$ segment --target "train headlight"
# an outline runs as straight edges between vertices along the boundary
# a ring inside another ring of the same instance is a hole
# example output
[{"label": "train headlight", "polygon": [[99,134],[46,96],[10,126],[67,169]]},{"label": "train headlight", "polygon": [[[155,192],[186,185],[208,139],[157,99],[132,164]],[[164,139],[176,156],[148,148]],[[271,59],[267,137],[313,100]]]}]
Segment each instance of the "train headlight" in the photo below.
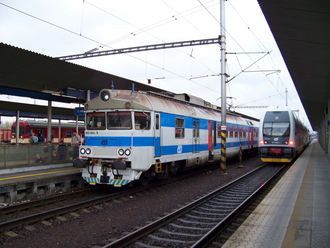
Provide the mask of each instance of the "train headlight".
[{"label": "train headlight", "polygon": [[91,149],[89,148],[86,149],[86,154],[89,155],[91,154]]},{"label": "train headlight", "polygon": [[108,90],[104,90],[100,92],[100,97],[102,100],[103,101],[108,101],[110,98],[110,92]]},{"label": "train headlight", "polygon": [[294,145],[294,141],[290,140],[289,143],[289,145]]},{"label": "train headlight", "polygon": [[261,139],[259,143],[262,145],[264,144],[264,141],[262,140]]},{"label": "train headlight", "polygon": [[131,152],[130,149],[126,149],[125,151],[125,155],[128,156],[132,153]]},{"label": "train headlight", "polygon": [[85,154],[86,151],[85,148],[81,148],[80,150],[80,154]]},{"label": "train headlight", "polygon": [[122,156],[123,156],[125,152],[124,151],[123,149],[119,149],[118,152],[119,155]]},{"label": "train headlight", "polygon": [[125,108],[128,109],[131,107],[131,103],[130,102],[126,102],[125,104]]}]

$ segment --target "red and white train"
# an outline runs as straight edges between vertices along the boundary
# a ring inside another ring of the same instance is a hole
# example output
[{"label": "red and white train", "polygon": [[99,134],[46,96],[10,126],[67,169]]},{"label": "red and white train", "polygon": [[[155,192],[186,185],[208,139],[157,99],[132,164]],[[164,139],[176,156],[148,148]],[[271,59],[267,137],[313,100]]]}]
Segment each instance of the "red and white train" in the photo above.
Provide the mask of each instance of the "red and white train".
[{"label": "red and white train", "polygon": [[[47,142],[47,121],[39,121],[30,120],[26,121],[19,121],[19,144],[29,144],[29,139],[33,132],[37,138],[39,133],[43,134],[44,138],[45,138],[44,142]],[[53,136],[52,143],[59,144],[59,140],[63,140],[64,143],[71,144],[71,139],[74,131],[76,131],[76,122],[61,122],[60,127],[59,126],[59,122],[52,122],[51,127],[52,138]],[[11,130],[11,143],[16,145],[16,122],[13,122]],[[82,138],[82,143],[83,141],[85,128],[83,123],[79,122],[78,125],[78,133]]]}]

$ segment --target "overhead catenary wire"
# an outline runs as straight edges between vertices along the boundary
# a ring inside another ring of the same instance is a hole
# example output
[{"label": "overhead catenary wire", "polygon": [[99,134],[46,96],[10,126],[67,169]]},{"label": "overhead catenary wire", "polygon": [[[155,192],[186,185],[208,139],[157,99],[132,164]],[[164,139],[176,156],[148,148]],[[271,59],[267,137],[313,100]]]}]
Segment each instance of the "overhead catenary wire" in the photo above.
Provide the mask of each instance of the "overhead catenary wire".
[{"label": "overhead catenary wire", "polygon": [[[64,28],[53,23],[42,20],[43,21],[49,24],[62,29],[76,35],[78,35],[81,37],[89,40],[95,42],[100,45],[107,45],[107,43],[105,44],[89,37],[84,36],[83,27],[83,21],[81,21],[80,30],[80,32],[72,32],[71,30],[67,29]],[[160,67],[152,63],[147,61],[146,63],[143,59],[139,61],[149,64],[147,65],[155,66],[156,68],[160,68],[178,78],[189,80],[190,78],[190,82],[196,83],[202,86],[203,85],[204,84],[199,84],[197,81],[191,80],[191,75],[188,77],[184,75],[178,75],[182,73],[177,73],[173,74],[173,71],[169,70],[166,70],[166,68],[164,68],[164,65]],[[180,14],[177,10],[176,13],[178,13],[175,18],[184,18],[184,16],[189,15],[196,12],[197,11],[201,11],[201,8],[193,7],[195,8],[191,8],[189,12],[182,12]],[[208,9],[214,2],[215,1],[210,1],[209,0],[208,5],[204,3],[204,4]],[[198,57],[194,56],[194,60],[198,62]],[[174,18],[169,18],[168,21],[174,21]],[[84,12],[83,11],[81,17],[83,20],[84,16]],[[204,87],[208,89],[212,89],[212,87],[207,87],[203,86]],[[83,1],[85,5],[87,1]],[[175,8],[171,7],[175,12]],[[153,27],[157,28],[157,24]],[[216,75],[216,71],[215,73],[211,75]],[[188,25],[193,25],[193,23],[192,23]],[[209,73],[209,77],[210,75],[212,73]],[[209,69],[211,68],[205,67]],[[124,19],[121,20],[125,21]],[[39,20],[41,20],[40,17]],[[132,35],[129,36],[132,37]]]}]

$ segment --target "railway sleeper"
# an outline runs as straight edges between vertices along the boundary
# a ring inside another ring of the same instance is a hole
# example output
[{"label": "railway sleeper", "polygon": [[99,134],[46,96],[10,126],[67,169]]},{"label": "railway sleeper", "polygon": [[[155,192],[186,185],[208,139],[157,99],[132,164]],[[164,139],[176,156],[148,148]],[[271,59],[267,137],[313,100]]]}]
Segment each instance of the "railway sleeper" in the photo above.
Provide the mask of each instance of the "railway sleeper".
[{"label": "railway sleeper", "polygon": [[207,217],[214,218],[222,218],[226,216],[225,214],[221,214],[206,212],[202,212],[194,210],[192,212],[197,216],[204,217],[209,218]]},{"label": "railway sleeper", "polygon": [[185,237],[191,237],[195,238],[196,236],[196,238],[201,237],[204,235],[202,234],[193,234],[178,232],[169,231],[161,228],[162,229],[157,230],[160,232],[162,232],[168,235],[178,236]]},{"label": "railway sleeper", "polygon": [[151,234],[147,236],[150,238],[158,241],[167,242],[175,243],[188,244],[193,244],[196,242],[194,241],[188,241],[178,240],[166,238],[157,237],[157,236]]},{"label": "railway sleeper", "polygon": [[216,223],[218,221],[222,220],[221,218],[217,218],[205,217],[193,215],[187,214],[184,216],[190,218],[194,219],[205,220],[214,221]]},{"label": "railway sleeper", "polygon": [[193,221],[183,219],[179,219],[177,220],[187,224],[192,225],[192,224],[205,226],[209,225],[207,226],[214,226],[214,223],[207,222]]},{"label": "railway sleeper", "polygon": [[209,228],[199,228],[195,227],[187,226],[178,225],[173,223],[171,223],[168,225],[174,228],[181,229],[196,231],[207,231],[211,229]]}]

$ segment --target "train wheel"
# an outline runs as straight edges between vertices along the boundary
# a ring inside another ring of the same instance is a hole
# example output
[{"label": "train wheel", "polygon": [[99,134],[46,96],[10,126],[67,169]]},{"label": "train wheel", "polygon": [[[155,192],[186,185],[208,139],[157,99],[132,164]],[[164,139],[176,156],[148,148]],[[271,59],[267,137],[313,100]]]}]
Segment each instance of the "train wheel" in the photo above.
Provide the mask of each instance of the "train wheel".
[{"label": "train wheel", "polygon": [[149,183],[150,179],[150,178],[146,173],[142,173],[142,174],[139,179],[139,183],[143,186],[145,186]]}]

